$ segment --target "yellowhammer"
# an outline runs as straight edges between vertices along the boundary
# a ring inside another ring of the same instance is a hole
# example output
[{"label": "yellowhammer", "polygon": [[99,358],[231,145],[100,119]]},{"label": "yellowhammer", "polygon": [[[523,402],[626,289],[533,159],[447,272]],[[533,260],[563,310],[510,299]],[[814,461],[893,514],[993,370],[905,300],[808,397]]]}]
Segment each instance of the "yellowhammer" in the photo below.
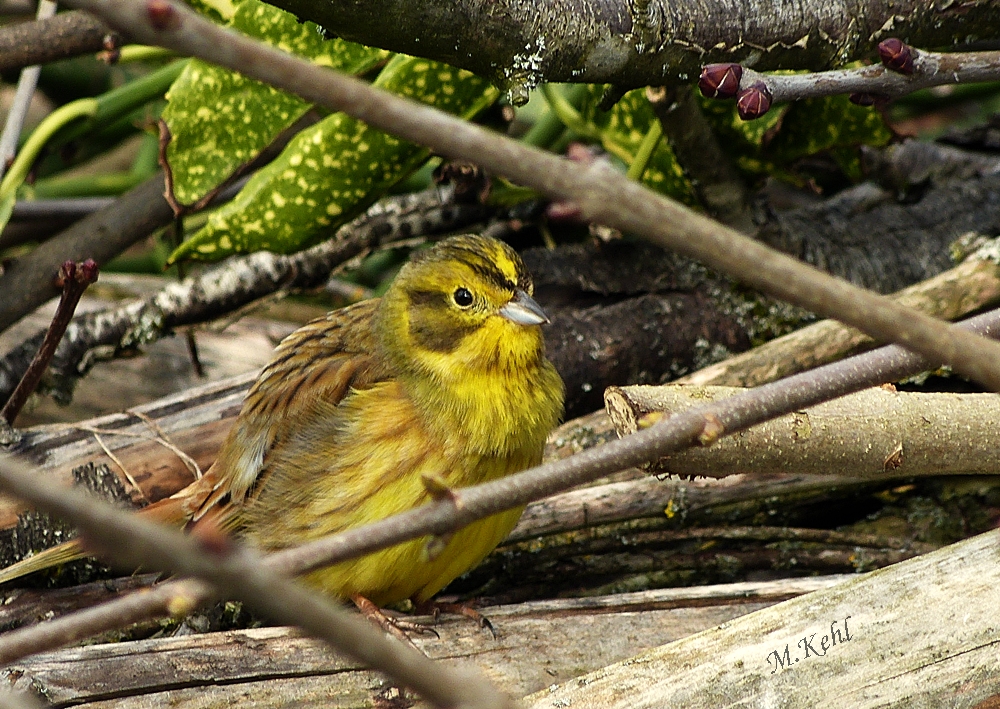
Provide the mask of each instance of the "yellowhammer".
[{"label": "yellowhammer", "polygon": [[[545,354],[540,325],[548,320],[532,297],[532,282],[519,256],[506,244],[484,236],[457,236],[418,253],[402,269],[383,298],[354,305],[307,324],[284,340],[246,397],[241,412],[210,471],[184,490],[143,510],[144,515],[180,526],[209,517],[267,551],[290,546],[407,511],[431,500],[424,476],[458,489],[498,478],[539,463],[547,435],[562,414],[563,384]],[[426,537],[311,573],[307,580],[330,593],[343,598],[362,596],[381,606],[410,598],[422,603],[490,552],[511,530],[523,510],[516,509],[482,520],[456,532],[436,554],[428,554]],[[0,570],[0,583],[83,556],[72,541]]]}]

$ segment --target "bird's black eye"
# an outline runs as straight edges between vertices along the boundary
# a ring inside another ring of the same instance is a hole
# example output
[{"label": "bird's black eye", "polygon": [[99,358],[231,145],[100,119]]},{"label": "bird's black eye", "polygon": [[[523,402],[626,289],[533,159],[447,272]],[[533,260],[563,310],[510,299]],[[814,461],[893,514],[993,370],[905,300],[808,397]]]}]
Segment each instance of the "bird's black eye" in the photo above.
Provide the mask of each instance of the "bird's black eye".
[{"label": "bird's black eye", "polygon": [[473,295],[466,287],[460,287],[455,290],[453,296],[454,302],[460,307],[464,308],[470,306],[473,302]]}]

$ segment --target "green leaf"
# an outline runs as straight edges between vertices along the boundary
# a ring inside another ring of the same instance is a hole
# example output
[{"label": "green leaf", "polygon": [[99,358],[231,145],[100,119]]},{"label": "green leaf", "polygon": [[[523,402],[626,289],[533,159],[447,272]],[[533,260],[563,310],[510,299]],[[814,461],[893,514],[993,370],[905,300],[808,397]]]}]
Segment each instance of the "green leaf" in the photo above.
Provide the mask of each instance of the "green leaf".
[{"label": "green leaf", "polygon": [[[196,204],[229,177],[241,166],[250,161],[282,131],[291,125],[309,109],[309,104],[299,98],[233,72],[193,59],[170,89],[163,117],[172,138],[166,149],[167,162],[171,172],[174,198],[181,204]],[[299,22],[293,15],[258,0],[242,0],[236,7],[228,26],[285,50],[310,59],[313,63],[351,73],[365,72],[388,56],[388,52],[355,44],[339,39],[324,40],[317,25]]]},{"label": "green leaf", "polygon": [[863,145],[884,146],[892,139],[892,133],[885,123],[881,113],[871,108],[853,104],[845,94],[799,101],[790,106],[782,122],[780,130],[768,146],[767,153],[776,164],[787,165],[803,157],[823,152],[857,147]]},{"label": "green leaf", "polygon": [[703,113],[718,135],[719,140],[738,167],[746,173],[753,176],[767,173],[774,168],[768,164],[764,156],[764,151],[767,140],[780,126],[788,107],[787,105],[776,106],[760,118],[750,121],[742,120],[737,113],[735,101],[725,101],[706,98],[697,93],[696,97],[699,102]]},{"label": "green leaf", "polygon": [[[340,112],[299,133],[277,159],[257,173],[234,200],[210,215],[206,226],[179,247],[169,261],[185,259],[216,260],[232,253],[266,249],[286,254],[315,244],[358,214],[429,157],[427,150],[375,129]],[[500,93],[484,80],[468,72],[425,59],[398,55],[383,69],[374,85],[468,119],[496,100]]]},{"label": "green leaf", "polygon": [[[186,4],[199,13],[215,21],[221,21],[229,20],[235,12],[235,4],[233,0],[184,0]],[[241,0],[235,0],[236,3]]]},{"label": "green leaf", "polygon": [[[599,111],[597,105],[603,93],[603,86],[591,86],[590,91],[581,108],[581,114],[586,121],[597,127],[603,145],[607,151],[622,158],[627,164],[631,164],[654,122],[658,121],[642,88],[629,92],[609,111]],[[650,157],[641,181],[646,186],[656,191],[688,204],[696,204],[697,200],[691,184],[666,140],[660,140]]]},{"label": "green leaf", "polygon": [[851,103],[845,95],[804,100],[786,105],[773,107],[771,111],[760,119],[745,122],[738,117],[734,102],[701,99],[702,110],[719,135],[722,142],[744,172],[753,175],[774,175],[788,180],[803,181],[803,177],[790,172],[793,164],[805,157],[828,151],[850,179],[861,179],[858,147],[862,145],[881,146],[887,144],[893,135],[878,111]]}]

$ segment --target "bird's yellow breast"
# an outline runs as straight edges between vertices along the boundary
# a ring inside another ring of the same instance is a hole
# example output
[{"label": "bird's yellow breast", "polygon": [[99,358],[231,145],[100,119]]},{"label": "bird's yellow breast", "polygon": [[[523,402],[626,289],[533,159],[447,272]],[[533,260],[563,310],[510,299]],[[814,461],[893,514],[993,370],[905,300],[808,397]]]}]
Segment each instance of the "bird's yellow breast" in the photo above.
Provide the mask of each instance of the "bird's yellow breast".
[{"label": "bird's yellow breast", "polygon": [[[424,505],[432,499],[424,479],[456,489],[491,481],[539,463],[547,435],[562,414],[563,385],[552,364],[545,358],[539,306],[530,300],[531,282],[518,256],[508,245],[478,235],[447,238],[406,264],[375,308],[331,317],[317,330],[339,332],[337,337],[300,336],[271,370],[275,385],[293,392],[283,400],[295,410],[280,430],[268,429],[271,438],[254,481],[254,498],[238,521],[247,537],[266,550],[285,547],[363,525]],[[315,572],[308,578],[336,596],[362,595],[379,605],[410,598],[426,600],[462,572],[475,565],[508,534],[522,512],[518,508],[472,524],[430,548],[426,537]],[[337,385],[324,389],[316,384],[325,380],[310,373],[324,362],[323,352],[309,353],[318,343],[332,350],[324,358],[340,357],[329,379]],[[510,317],[516,300],[522,315]]]},{"label": "bird's yellow breast", "polygon": [[[290,439],[276,458],[268,462],[273,469],[254,505],[248,507],[242,521],[247,537],[263,549],[279,548],[373,522],[427,503],[432,499],[422,479],[425,473],[456,489],[492,480],[538,463],[542,447],[535,445],[500,456],[471,454],[461,441],[437,438],[398,381],[390,381],[348,395],[340,405],[311,419],[317,423]],[[367,556],[316,571],[307,578],[328,592],[343,597],[361,593],[380,606],[413,597],[424,601],[465,570],[475,565],[509,533],[521,515],[522,507],[479,521],[454,534],[442,548],[429,549],[430,538],[420,538]]]}]

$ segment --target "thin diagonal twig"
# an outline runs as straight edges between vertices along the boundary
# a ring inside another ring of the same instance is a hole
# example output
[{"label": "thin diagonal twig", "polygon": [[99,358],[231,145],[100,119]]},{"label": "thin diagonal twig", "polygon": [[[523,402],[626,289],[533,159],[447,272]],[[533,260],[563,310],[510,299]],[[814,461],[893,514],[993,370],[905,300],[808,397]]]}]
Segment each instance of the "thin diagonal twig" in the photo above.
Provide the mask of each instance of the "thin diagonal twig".
[{"label": "thin diagonal twig", "polygon": [[113,461],[119,468],[131,486],[148,505],[149,501],[144,492],[135,479],[120,460],[105,443],[97,429],[83,426],[79,426],[80,430],[85,430],[91,433],[107,457]]},{"label": "thin diagonal twig", "polygon": [[158,423],[142,411],[131,409],[125,411],[141,420],[154,432],[155,436],[154,440],[175,454],[189,470],[192,474],[195,480],[201,479],[203,473],[198,464],[193,458],[170,441],[168,436],[163,430]]},{"label": "thin diagonal twig", "polygon": [[31,394],[37,386],[68,326],[81,297],[88,286],[98,279],[98,268],[93,260],[89,259],[79,264],[69,261],[64,263],[56,279],[58,286],[62,288],[62,293],[55,313],[39,349],[0,412],[0,418],[12,425]]}]

